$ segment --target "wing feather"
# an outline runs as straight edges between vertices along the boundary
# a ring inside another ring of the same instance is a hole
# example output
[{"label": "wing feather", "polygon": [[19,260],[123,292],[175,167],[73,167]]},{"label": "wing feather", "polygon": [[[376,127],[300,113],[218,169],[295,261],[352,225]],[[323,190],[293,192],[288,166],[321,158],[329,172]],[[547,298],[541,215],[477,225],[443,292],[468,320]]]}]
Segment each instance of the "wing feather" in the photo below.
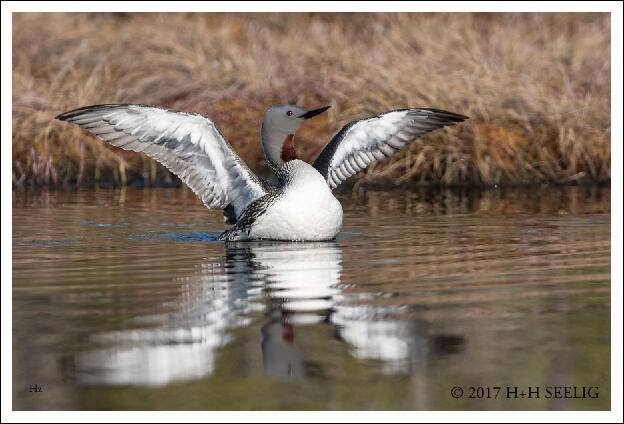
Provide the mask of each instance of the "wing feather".
[{"label": "wing feather", "polygon": [[354,174],[367,167],[374,162],[392,156],[422,135],[445,126],[454,125],[469,118],[465,116],[437,109],[418,108],[392,111],[363,120],[350,122],[330,141],[319,155],[313,165],[325,178],[330,187],[334,188]]},{"label": "wing feather", "polygon": [[236,217],[240,217],[250,203],[267,194],[266,185],[258,179],[231,147],[210,119],[202,115],[175,111],[147,105],[111,105],[90,106],[63,113],[55,118],[77,124],[112,145],[125,149],[144,153],[165,166],[193,190],[208,208],[220,210],[230,205],[233,209]]}]

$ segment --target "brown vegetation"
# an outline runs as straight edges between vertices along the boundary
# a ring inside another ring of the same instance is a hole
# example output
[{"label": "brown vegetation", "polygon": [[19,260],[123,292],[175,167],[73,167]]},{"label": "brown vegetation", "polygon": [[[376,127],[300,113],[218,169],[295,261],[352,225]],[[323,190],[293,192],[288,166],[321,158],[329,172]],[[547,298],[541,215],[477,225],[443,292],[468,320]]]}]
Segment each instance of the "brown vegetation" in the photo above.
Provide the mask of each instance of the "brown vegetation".
[{"label": "brown vegetation", "polygon": [[425,136],[396,157],[374,165],[357,177],[369,182],[471,185],[594,182],[610,182],[610,14],[172,14],[53,14],[17,13],[13,15],[13,184],[165,183],[174,181],[167,171],[144,156],[110,147],[78,128],[52,119],[56,114],[77,107],[101,103],[143,103],[208,114],[240,154],[256,169],[265,169],[258,133],[263,113],[274,103],[294,103],[310,108],[333,104],[328,113],[303,125],[296,139],[299,155],[310,162],[326,142],[348,121],[396,108],[435,107],[471,116],[462,125]]}]

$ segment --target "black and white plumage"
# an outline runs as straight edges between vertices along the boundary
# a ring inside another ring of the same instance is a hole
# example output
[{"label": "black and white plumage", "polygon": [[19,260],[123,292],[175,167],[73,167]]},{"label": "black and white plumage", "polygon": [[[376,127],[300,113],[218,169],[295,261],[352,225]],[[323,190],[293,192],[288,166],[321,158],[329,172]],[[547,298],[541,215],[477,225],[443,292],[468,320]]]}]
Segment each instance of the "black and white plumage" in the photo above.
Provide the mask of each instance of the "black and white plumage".
[{"label": "black and white plumage", "polygon": [[222,210],[230,205],[235,215],[239,217],[251,202],[267,193],[267,186],[257,178],[222,135],[211,120],[203,115],[174,111],[147,105],[97,105],[78,109],[59,115],[57,119],[79,125],[108,143],[126,150],[142,152],[161,163],[177,176],[194,191],[206,206],[211,209]]},{"label": "black and white plumage", "polygon": [[281,192],[280,190],[276,190],[253,201],[246,209],[239,219],[232,223],[232,227],[220,234],[217,240],[228,241],[246,239],[250,239],[250,231],[260,216],[267,212],[272,204],[279,199]]},{"label": "black and white plumage", "polygon": [[326,146],[315,161],[313,165],[326,179],[331,188],[335,188],[351,176],[367,167],[374,162],[392,156],[400,150],[410,144],[419,137],[434,130],[461,122],[468,117],[436,109],[417,108],[391,111],[369,118],[351,122],[345,126],[341,130]]},{"label": "black and white plumage", "polygon": [[436,109],[408,109],[392,111],[370,118],[349,123],[328,143],[314,163],[310,165],[298,159],[294,146],[294,134],[304,121],[325,111],[329,106],[312,110],[306,110],[293,105],[277,105],[268,110],[262,122],[261,139],[267,161],[279,180],[279,185],[272,185],[256,176],[235,152],[210,119],[204,115],[174,111],[155,106],[110,104],[85,107],[61,114],[57,119],[77,124],[110,144],[125,149],[144,153],[161,163],[182,179],[210,209],[223,210],[228,222],[235,225],[220,236],[220,240],[238,240],[261,239],[314,241],[333,239],[340,230],[342,223],[342,207],[331,191],[348,178],[373,162],[391,156],[420,136],[436,129],[463,121],[468,117]]}]

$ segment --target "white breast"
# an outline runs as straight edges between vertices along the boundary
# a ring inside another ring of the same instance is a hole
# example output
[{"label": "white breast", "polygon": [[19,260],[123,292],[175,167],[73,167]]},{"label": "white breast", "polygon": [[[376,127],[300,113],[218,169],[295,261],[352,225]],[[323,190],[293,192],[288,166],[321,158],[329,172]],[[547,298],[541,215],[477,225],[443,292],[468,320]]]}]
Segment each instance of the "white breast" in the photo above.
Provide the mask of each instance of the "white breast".
[{"label": "white breast", "polygon": [[249,234],[250,238],[259,238],[279,240],[299,240],[316,241],[333,239],[340,230],[342,225],[342,208],[339,202],[333,195],[327,183],[318,171],[310,165],[300,160],[288,162],[290,169],[289,180],[278,200],[269,207],[266,212],[256,220]]}]

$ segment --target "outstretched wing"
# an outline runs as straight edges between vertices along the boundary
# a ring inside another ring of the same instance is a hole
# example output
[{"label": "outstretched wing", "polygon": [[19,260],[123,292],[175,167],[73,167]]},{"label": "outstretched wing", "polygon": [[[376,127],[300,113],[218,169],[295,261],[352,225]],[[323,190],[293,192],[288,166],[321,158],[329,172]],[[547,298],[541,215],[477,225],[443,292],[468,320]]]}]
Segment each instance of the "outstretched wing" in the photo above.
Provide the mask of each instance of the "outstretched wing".
[{"label": "outstretched wing", "polygon": [[373,162],[391,156],[421,136],[436,129],[463,121],[469,117],[437,109],[418,108],[392,111],[366,119],[352,122],[343,127],[339,133],[328,143],[315,161],[313,165],[324,177],[331,188],[335,188],[348,178],[368,166]]},{"label": "outstretched wing", "polygon": [[55,118],[77,124],[110,144],[128,150],[142,152],[161,163],[175,174],[194,191],[208,208],[220,210],[227,208],[238,217],[252,201],[265,195],[267,191],[262,183],[235,152],[210,119],[202,115],[175,111],[148,105],[132,105],[113,104],[84,107],[64,113]]}]

